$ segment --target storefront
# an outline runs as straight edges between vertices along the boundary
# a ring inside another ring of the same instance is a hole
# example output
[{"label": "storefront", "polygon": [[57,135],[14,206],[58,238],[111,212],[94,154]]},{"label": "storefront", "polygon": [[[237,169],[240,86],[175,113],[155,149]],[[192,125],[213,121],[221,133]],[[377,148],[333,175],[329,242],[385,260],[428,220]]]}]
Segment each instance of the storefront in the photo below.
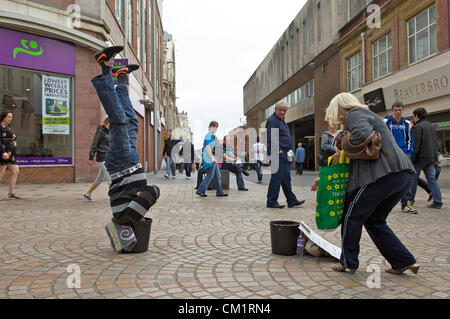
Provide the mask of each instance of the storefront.
[{"label": "storefront", "polygon": [[75,58],[75,45],[70,43],[8,29],[0,28],[0,37],[2,41],[2,49],[0,53],[0,94],[1,110],[7,109],[11,111],[13,115],[12,129],[17,134],[17,160],[20,167],[66,167],[70,169],[74,166],[74,139],[73,130]]}]

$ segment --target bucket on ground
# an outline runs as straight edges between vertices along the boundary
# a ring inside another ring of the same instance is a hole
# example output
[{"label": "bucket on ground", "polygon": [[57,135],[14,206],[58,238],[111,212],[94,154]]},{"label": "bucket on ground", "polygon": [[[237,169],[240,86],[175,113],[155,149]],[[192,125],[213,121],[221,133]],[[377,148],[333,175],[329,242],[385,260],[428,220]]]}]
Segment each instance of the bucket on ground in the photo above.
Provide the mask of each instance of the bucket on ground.
[{"label": "bucket on ground", "polygon": [[151,218],[145,218],[145,222],[141,222],[136,224],[132,226],[134,232],[137,240],[136,246],[134,247],[130,253],[142,253],[147,251],[148,249],[150,237],[151,228],[152,220]]},{"label": "bucket on ground", "polygon": [[296,255],[297,243],[297,239],[300,233],[299,226],[299,222],[289,221],[272,221],[270,223],[271,237],[272,253],[278,255],[289,256]]}]

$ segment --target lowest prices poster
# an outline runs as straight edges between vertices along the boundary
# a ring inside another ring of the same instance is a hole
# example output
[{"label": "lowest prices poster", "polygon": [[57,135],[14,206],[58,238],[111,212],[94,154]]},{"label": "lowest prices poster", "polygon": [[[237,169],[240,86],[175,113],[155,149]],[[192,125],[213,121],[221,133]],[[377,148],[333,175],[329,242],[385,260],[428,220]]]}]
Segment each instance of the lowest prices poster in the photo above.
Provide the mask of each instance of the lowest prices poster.
[{"label": "lowest prices poster", "polygon": [[42,96],[43,100],[42,107],[43,107],[42,114],[42,118],[43,134],[49,134],[70,135],[70,79],[66,78],[43,75]]}]

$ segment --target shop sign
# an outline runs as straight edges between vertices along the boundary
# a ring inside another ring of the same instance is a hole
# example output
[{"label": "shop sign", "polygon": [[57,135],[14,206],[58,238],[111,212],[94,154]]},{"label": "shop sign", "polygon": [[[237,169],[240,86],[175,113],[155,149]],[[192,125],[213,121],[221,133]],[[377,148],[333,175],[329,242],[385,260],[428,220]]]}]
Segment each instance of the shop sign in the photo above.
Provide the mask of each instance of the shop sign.
[{"label": "shop sign", "polygon": [[60,165],[63,166],[72,165],[72,158],[70,157],[59,158],[37,157],[33,157],[19,158],[18,156],[17,161],[19,166],[56,166]]},{"label": "shop sign", "polygon": [[70,79],[59,77],[42,75],[42,120],[43,134],[49,134],[70,135]]},{"label": "shop sign", "polygon": [[73,44],[40,36],[2,28],[0,28],[0,39],[2,39],[2,48],[0,51],[0,64],[10,66],[71,75],[75,75],[75,49]]},{"label": "shop sign", "polygon": [[387,105],[392,105],[395,101],[399,101],[406,105],[412,104],[428,100],[447,95],[450,95],[450,63],[447,66],[428,72],[422,74],[397,84],[388,87],[384,89]]}]

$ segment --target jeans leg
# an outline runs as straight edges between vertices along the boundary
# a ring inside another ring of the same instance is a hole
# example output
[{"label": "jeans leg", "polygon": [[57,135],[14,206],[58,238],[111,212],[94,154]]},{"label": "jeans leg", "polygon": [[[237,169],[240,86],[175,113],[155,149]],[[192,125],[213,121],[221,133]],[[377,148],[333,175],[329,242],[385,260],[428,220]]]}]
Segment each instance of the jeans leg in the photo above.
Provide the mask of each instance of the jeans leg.
[{"label": "jeans leg", "polygon": [[166,175],[169,176],[170,176],[170,173],[172,161],[170,156],[166,155]]},{"label": "jeans leg", "polygon": [[409,201],[413,202],[414,203],[417,190],[418,182],[420,175],[420,174],[422,170],[424,168],[418,165],[414,165],[415,171],[416,169],[416,173],[413,177],[411,184],[411,188]]},{"label": "jeans leg", "polygon": [[124,84],[120,84],[116,86],[116,92],[119,99],[122,104],[125,113],[128,121],[128,126],[127,126],[130,143],[132,150],[136,150],[136,146],[139,122],[129,97],[128,86]]},{"label": "jeans leg", "polygon": [[191,163],[186,163],[184,164],[185,166],[186,176],[189,177],[191,177],[192,165]]},{"label": "jeans leg", "polygon": [[209,185],[214,178],[215,176],[215,171],[216,173],[214,166],[213,166],[209,168],[208,168],[206,176],[201,183],[198,188],[197,192],[204,195]]},{"label": "jeans leg", "polygon": [[282,172],[281,186],[282,188],[288,204],[293,204],[298,201],[295,195],[292,190],[291,181],[291,173],[290,164],[288,161],[284,161],[280,157],[280,169],[283,173]]},{"label": "jeans leg", "polygon": [[257,173],[258,181],[262,181],[261,166],[261,164],[258,160],[255,164],[256,171]]},{"label": "jeans leg", "polygon": [[197,186],[196,184],[197,189],[198,189],[203,180],[204,169],[202,168],[198,170],[197,171]]},{"label": "jeans leg", "polygon": [[440,168],[442,167],[440,167],[436,165],[435,166],[435,172],[436,170],[435,178],[437,182],[438,180],[442,169]]},{"label": "jeans leg", "polygon": [[216,195],[220,195],[224,194],[221,184],[221,175],[219,167],[217,163],[212,165],[215,171],[215,175],[216,191]]},{"label": "jeans leg", "polygon": [[280,189],[282,178],[282,170],[281,155],[280,153],[279,160],[279,167],[277,171],[273,173],[272,172],[271,178],[269,184],[267,198],[267,204],[270,205],[276,205],[278,202],[278,200]]},{"label": "jeans leg", "polygon": [[110,144],[107,153],[106,152],[105,164],[109,174],[113,174],[137,164],[139,160],[136,152],[131,149],[130,140],[128,133],[128,120],[122,104],[115,91],[112,76],[113,75],[110,74],[106,75],[101,75],[94,78],[91,81],[108,116],[110,121],[109,136],[110,134]]},{"label": "jeans leg", "polygon": [[427,182],[432,192],[433,198],[433,202],[438,205],[442,205],[442,195],[440,190],[439,185],[435,178],[435,168],[434,164],[431,164],[424,168],[424,172],[427,180]]}]

